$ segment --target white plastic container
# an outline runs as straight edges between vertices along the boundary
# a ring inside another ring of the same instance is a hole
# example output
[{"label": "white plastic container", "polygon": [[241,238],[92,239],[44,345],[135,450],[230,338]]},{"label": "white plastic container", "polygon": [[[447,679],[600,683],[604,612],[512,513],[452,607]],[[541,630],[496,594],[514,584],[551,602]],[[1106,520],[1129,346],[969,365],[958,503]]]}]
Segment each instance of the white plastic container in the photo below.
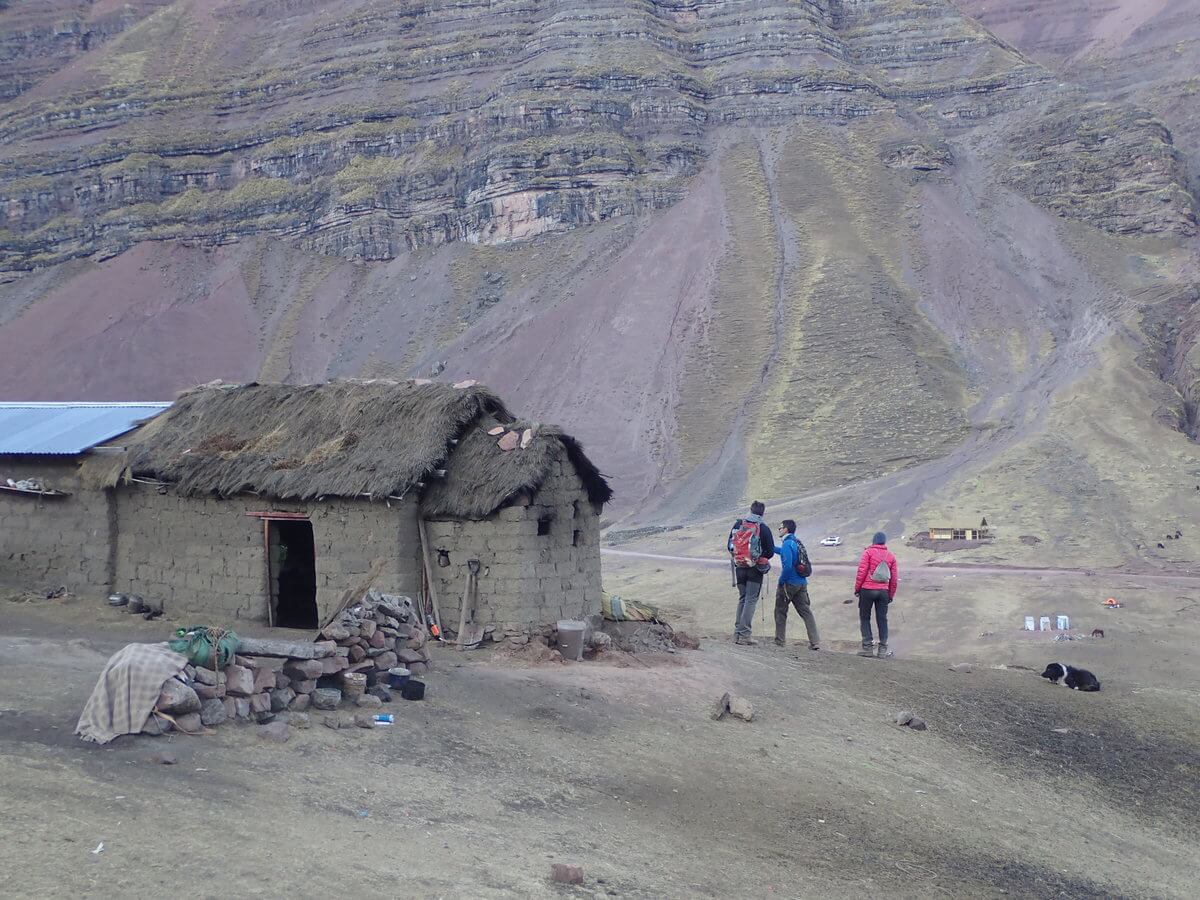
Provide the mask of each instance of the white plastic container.
[{"label": "white plastic container", "polygon": [[1024,616],[1024,630],[1032,632],[1036,630],[1035,618],[1032,616]]},{"label": "white plastic container", "polygon": [[1070,628],[1069,617],[1066,615],[1057,615],[1057,629],[1061,631],[1069,630]]},{"label": "white plastic container", "polygon": [[1039,618],[1039,631],[1047,631],[1051,630],[1050,621],[1051,623],[1050,616],[1043,616]]}]

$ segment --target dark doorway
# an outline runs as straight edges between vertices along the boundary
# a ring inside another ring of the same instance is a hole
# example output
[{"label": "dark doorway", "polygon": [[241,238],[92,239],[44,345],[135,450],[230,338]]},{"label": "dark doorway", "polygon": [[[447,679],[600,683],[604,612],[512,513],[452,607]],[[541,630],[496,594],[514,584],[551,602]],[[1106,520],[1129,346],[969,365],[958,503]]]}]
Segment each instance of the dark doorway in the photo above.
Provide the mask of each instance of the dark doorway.
[{"label": "dark doorway", "polygon": [[316,594],[315,546],[311,521],[270,520],[268,524],[268,548],[270,572],[270,589],[274,623],[277,627],[311,629],[319,628]]}]

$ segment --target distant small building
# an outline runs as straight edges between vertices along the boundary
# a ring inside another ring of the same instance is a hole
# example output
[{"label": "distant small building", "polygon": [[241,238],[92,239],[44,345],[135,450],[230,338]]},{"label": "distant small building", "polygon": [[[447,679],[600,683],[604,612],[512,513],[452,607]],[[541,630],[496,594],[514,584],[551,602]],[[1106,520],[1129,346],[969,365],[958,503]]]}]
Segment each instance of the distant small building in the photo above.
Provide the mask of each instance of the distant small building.
[{"label": "distant small building", "polygon": [[988,540],[994,537],[985,517],[977,527],[932,527],[928,530],[929,538],[934,541],[945,540],[976,541]]}]

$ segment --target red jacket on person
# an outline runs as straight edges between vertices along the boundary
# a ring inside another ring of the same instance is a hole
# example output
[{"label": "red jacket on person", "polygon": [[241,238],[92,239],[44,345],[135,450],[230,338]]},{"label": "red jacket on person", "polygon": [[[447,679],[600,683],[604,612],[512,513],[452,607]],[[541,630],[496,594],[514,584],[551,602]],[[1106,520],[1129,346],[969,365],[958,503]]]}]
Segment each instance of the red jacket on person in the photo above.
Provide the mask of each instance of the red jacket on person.
[{"label": "red jacket on person", "polygon": [[[857,571],[854,589],[855,594],[864,589],[869,590],[887,590],[890,599],[894,599],[899,583],[897,562],[895,556],[884,544],[874,544],[864,549]],[[888,564],[891,574],[890,583],[884,583],[873,581],[870,576],[881,561]]]}]

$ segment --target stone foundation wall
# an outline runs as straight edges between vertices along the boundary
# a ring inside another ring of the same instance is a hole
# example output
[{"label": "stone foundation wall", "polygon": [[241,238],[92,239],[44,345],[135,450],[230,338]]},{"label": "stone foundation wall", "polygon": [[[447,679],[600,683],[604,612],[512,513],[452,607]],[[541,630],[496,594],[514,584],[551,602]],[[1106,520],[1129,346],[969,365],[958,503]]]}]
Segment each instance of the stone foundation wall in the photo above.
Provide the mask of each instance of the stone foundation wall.
[{"label": "stone foundation wall", "polygon": [[81,482],[77,458],[64,456],[61,460],[41,458],[0,457],[0,482],[33,477],[41,479],[48,488],[70,492],[71,496],[54,498],[0,491],[0,582],[33,589],[50,589],[64,586],[74,592],[106,592],[110,586],[109,557],[109,496],[102,490],[85,488]]},{"label": "stone foundation wall", "polygon": [[159,493],[153,485],[137,484],[119,489],[115,588],[161,601],[171,615],[190,614],[219,625],[240,619],[266,621],[268,613],[268,585],[262,520],[245,513],[265,510],[307,513],[312,524],[315,548],[318,614],[323,620],[333,613],[346,590],[364,585],[377,562],[383,567],[373,586],[384,592],[415,596],[419,586],[419,547],[415,502],[392,502],[392,506],[364,501],[332,499],[310,504],[272,502],[256,498],[188,498]]},{"label": "stone foundation wall", "polygon": [[[556,462],[552,474],[533,499],[503,509],[484,521],[430,521],[427,526],[443,624],[454,630],[458,626],[469,559],[480,560],[476,622],[514,631],[530,631],[563,618],[580,619],[601,612],[601,583],[599,541],[599,518],[588,500],[582,483],[564,451]],[[451,565],[443,568],[438,563],[438,549],[445,549]]]}]

